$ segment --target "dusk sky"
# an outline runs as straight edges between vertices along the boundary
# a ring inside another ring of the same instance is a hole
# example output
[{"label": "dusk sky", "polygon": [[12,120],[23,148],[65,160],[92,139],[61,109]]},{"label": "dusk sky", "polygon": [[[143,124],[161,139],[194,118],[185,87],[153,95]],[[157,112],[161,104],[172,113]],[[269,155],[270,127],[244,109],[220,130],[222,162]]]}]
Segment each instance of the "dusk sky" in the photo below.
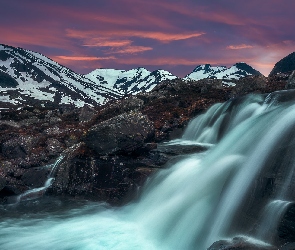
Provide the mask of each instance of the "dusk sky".
[{"label": "dusk sky", "polygon": [[176,75],[182,77],[189,73],[199,64],[223,65],[230,66],[237,62],[246,62],[267,76],[276,62],[285,56],[295,51],[295,0],[249,0],[245,1],[229,0],[208,0],[204,1],[190,0],[82,0],[1,0],[0,17],[0,43],[32,50],[41,53],[79,73],[88,73],[97,68],[104,68],[129,69],[143,66],[149,70],[162,69],[167,70]]}]

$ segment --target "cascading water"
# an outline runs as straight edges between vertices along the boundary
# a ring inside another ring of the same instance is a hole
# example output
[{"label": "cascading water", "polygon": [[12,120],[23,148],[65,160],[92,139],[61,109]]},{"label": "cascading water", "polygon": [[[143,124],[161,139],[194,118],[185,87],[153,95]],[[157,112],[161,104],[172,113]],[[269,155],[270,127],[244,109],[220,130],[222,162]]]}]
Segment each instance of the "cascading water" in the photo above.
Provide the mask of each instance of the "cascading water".
[{"label": "cascading water", "polygon": [[[252,95],[220,104],[215,105],[204,114],[193,120],[189,125],[180,142],[204,143],[214,145],[206,153],[192,154],[174,164],[170,168],[161,170],[145,187],[139,200],[122,208],[111,209],[101,205],[87,204],[81,207],[48,213],[44,211],[20,218],[9,216],[0,220],[0,249],[150,249],[173,250],[206,249],[215,241],[237,235],[246,235],[271,243],[266,228],[275,228],[277,221],[288,204],[294,200],[294,193],[290,192],[290,186],[294,187],[295,123],[295,91],[282,91],[268,96]],[[253,226],[260,222],[258,229]],[[264,221],[272,221],[271,226]],[[266,216],[260,219],[262,213]]]},{"label": "cascading water", "polygon": [[51,168],[50,172],[47,179],[42,187],[35,188],[28,190],[22,194],[19,195],[16,199],[16,201],[17,203],[23,200],[35,199],[41,197],[45,192],[51,185],[54,179],[54,175],[56,170],[61,162],[63,160],[64,156],[60,156],[55,162],[55,163],[48,166],[45,166]]}]

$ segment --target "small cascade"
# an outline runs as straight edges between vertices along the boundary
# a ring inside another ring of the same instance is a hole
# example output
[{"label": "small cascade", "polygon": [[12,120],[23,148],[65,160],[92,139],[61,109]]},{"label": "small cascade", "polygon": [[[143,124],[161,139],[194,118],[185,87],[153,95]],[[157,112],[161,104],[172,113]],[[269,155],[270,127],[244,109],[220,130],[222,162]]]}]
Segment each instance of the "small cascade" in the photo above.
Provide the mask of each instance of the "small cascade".
[{"label": "small cascade", "polygon": [[[281,167],[283,182],[287,182],[293,172],[293,157],[295,148],[292,148],[294,135],[295,119],[295,105],[287,101],[282,102],[272,101],[276,96],[267,97],[267,104],[264,96],[252,96],[239,100],[237,108],[237,101],[213,106],[208,112],[192,121],[182,139],[188,140],[190,137],[201,143],[208,142],[212,143],[220,137],[220,141],[203,156],[191,156],[159,174],[149,186],[136,207],[134,216],[142,223],[144,228],[152,229],[152,237],[178,249],[193,249],[197,246],[201,249],[205,249],[216,241],[230,236],[235,225],[235,220],[239,224],[241,213],[246,212],[244,206],[251,194],[255,181],[260,175]],[[261,204],[257,204],[257,209],[254,201],[252,209],[259,218]],[[240,228],[237,234],[245,234],[249,228],[246,220],[244,230]],[[284,203],[277,202],[277,211],[283,213]],[[285,145],[291,153],[284,158],[284,148],[278,145]],[[205,132],[209,128],[213,130],[215,135]],[[201,131],[195,136],[191,135],[191,131]]]},{"label": "small cascade", "polygon": [[204,143],[215,144],[221,140],[227,133],[244,121],[248,119],[253,116],[259,115],[264,111],[267,106],[264,102],[264,97],[257,95],[249,95],[249,96],[231,101],[229,101],[223,104],[216,104],[211,107],[207,112],[199,116],[191,121],[188,126],[181,139],[187,140],[191,140],[195,141],[199,143]]},{"label": "small cascade", "polygon": [[58,167],[64,158],[64,156],[63,155],[58,157],[54,164],[51,164],[45,167],[51,168],[50,172],[47,179],[42,187],[35,188],[28,190],[17,197],[16,202],[18,203],[21,201],[25,200],[29,200],[36,199],[42,196],[48,188],[49,187],[50,187],[54,179],[55,173]]},{"label": "small cascade", "polygon": [[259,239],[273,243],[272,240],[275,239],[276,233],[276,229],[279,222],[282,217],[288,206],[291,202],[280,200],[275,200],[268,203],[263,212],[262,218],[262,222],[259,226],[256,236]]},{"label": "small cascade", "polygon": [[[48,217],[34,220],[33,223],[30,219],[0,221],[0,248],[9,249],[129,249],[180,250],[207,249],[215,242],[222,240],[229,242],[236,240],[241,236],[255,246],[267,243],[273,244],[278,222],[295,198],[294,188],[295,178],[295,91],[283,91],[267,95],[251,95],[215,105],[204,114],[193,120],[187,128],[182,139],[172,142],[190,145],[196,144],[211,145],[207,152],[187,154],[179,159],[169,167],[161,170],[149,180],[141,195],[137,201],[122,208],[99,211],[95,213],[84,212],[78,215],[75,211],[64,219]],[[19,200],[25,199],[43,192],[50,186],[56,171],[63,158],[61,157],[55,163],[44,186],[22,194]]]}]

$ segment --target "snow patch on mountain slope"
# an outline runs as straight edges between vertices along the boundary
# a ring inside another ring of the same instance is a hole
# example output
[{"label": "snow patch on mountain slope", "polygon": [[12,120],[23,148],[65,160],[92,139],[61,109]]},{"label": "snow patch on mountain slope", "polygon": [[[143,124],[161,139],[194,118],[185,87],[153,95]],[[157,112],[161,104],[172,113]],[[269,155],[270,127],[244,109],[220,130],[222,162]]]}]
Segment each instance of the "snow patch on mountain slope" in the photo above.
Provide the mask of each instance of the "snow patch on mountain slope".
[{"label": "snow patch on mountain slope", "polygon": [[197,66],[193,71],[184,78],[184,80],[188,81],[193,80],[199,80],[207,78],[216,79],[221,79],[226,80],[228,81],[223,81],[223,84],[228,85],[232,85],[235,83],[228,84],[230,80],[237,80],[243,77],[250,75],[260,75],[260,72],[259,72],[255,70],[250,66],[243,62],[240,62],[228,68],[225,66],[219,66],[213,67],[209,64],[201,65]]}]

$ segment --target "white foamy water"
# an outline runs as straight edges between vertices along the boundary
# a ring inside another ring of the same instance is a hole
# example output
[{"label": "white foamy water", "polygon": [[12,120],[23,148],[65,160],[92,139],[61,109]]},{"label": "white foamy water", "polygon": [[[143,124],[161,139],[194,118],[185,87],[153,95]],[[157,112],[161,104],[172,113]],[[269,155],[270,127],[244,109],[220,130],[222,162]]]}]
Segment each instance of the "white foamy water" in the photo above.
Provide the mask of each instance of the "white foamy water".
[{"label": "white foamy water", "polygon": [[[293,163],[295,132],[295,106],[292,100],[280,102],[273,95],[265,100],[265,96],[251,96],[214,106],[206,113],[192,121],[185,132],[183,139],[172,141],[169,145],[210,145],[210,149],[204,153],[187,155],[168,168],[159,171],[155,177],[149,180],[138,200],[121,208],[112,209],[99,205],[88,204],[75,209],[57,209],[50,212],[35,212],[20,209],[20,214],[12,215],[7,207],[4,213],[0,213],[0,249],[6,250],[11,249],[78,249],[101,249],[130,250],[134,249],[177,250],[206,249],[217,240],[230,238],[236,235],[232,229],[247,211],[243,202],[254,192],[256,180],[273,169],[281,173],[282,183],[292,184],[294,168]],[[263,221],[274,220],[281,215],[287,204],[283,202],[273,202],[271,195],[258,205],[254,202],[251,212],[255,211],[257,218],[264,210],[266,217]],[[272,194],[279,201],[283,197],[290,198],[285,184]],[[249,236],[253,244],[265,244],[259,240],[272,241],[256,234]],[[245,226],[238,229],[237,235],[245,234],[252,225],[244,221]],[[277,221],[271,225],[276,228]],[[262,231],[265,226],[262,221]],[[289,150],[286,155],[284,150]],[[258,237],[257,241],[252,237]]]}]

